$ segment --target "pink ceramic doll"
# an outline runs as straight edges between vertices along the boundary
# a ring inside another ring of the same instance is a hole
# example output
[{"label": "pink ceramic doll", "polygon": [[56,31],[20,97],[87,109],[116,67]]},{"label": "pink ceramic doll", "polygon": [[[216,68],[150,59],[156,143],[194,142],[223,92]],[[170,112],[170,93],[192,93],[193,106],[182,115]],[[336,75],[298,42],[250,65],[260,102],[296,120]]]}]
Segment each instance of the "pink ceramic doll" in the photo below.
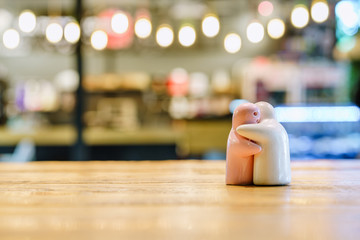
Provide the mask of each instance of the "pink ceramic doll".
[{"label": "pink ceramic doll", "polygon": [[233,114],[232,124],[232,128],[229,134],[227,145],[226,160],[226,184],[237,185],[249,185],[253,183],[253,174],[254,154],[261,152],[261,147],[255,143],[248,139],[241,136],[236,132],[236,128],[241,125],[246,124],[255,124],[259,122],[260,118],[260,113],[259,109],[255,104],[251,103],[245,103],[238,106],[235,110]]}]

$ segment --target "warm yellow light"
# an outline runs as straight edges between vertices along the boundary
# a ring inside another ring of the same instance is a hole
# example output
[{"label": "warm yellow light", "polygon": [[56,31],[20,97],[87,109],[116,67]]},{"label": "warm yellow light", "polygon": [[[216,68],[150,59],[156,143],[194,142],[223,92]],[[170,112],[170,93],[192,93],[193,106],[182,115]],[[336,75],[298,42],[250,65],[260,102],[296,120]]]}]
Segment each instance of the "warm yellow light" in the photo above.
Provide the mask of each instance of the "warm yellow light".
[{"label": "warm yellow light", "polygon": [[188,47],[194,44],[196,39],[196,33],[194,28],[190,26],[184,26],[179,30],[178,39],[179,41],[182,46],[187,47]]},{"label": "warm yellow light", "polygon": [[291,15],[291,21],[294,27],[298,28],[302,28],[306,26],[308,24],[309,20],[309,13],[307,8],[303,5],[298,5],[292,10]]},{"label": "warm yellow light", "polygon": [[224,47],[227,52],[231,53],[235,53],[239,51],[241,47],[241,39],[239,35],[235,33],[229,33],[231,34],[227,34],[224,40]]},{"label": "warm yellow light", "polygon": [[327,20],[329,15],[329,7],[327,3],[323,1],[318,1],[314,3],[311,8],[311,16],[314,21],[318,23],[321,23]]},{"label": "warm yellow light", "polygon": [[168,25],[161,25],[158,29],[156,33],[156,40],[158,44],[162,47],[167,47],[171,45],[173,41],[174,37],[174,34],[172,28]]},{"label": "warm yellow light", "polygon": [[46,36],[47,40],[51,43],[57,43],[61,41],[63,34],[63,29],[60,24],[56,23],[52,23],[48,25],[46,29]]},{"label": "warm yellow light", "polygon": [[151,33],[152,29],[152,25],[149,19],[145,18],[140,18],[136,21],[135,26],[135,32],[136,36],[143,39],[149,37]]},{"label": "warm yellow light", "polygon": [[277,18],[275,19],[270,20],[267,26],[267,31],[270,37],[274,39],[278,39],[282,37],[284,34],[285,30],[285,26],[284,22],[280,19]]},{"label": "warm yellow light", "polygon": [[204,35],[211,38],[216,36],[219,33],[220,29],[220,23],[218,18],[214,15],[206,15],[202,22],[202,30]]},{"label": "warm yellow light", "polygon": [[20,43],[20,34],[14,29],[7,29],[3,34],[3,43],[6,48],[10,49],[14,49],[18,47]]},{"label": "warm yellow light", "polygon": [[257,43],[261,41],[263,41],[262,40],[264,36],[264,28],[262,24],[258,22],[254,22],[250,24],[249,24],[246,31],[248,40],[253,43]]},{"label": "warm yellow light", "polygon": [[32,11],[28,10],[24,10],[19,16],[18,22],[20,30],[23,32],[28,33],[32,32],[35,29],[36,25],[36,17],[34,13]]},{"label": "warm yellow light", "polygon": [[92,33],[90,40],[92,47],[97,50],[102,50],[106,48],[108,41],[108,37],[106,33],[102,30],[97,30]]},{"label": "warm yellow light", "polygon": [[116,33],[121,34],[127,31],[127,30],[129,26],[129,20],[126,14],[121,12],[120,12],[113,15],[111,21],[111,26],[112,30]]},{"label": "warm yellow light", "polygon": [[74,22],[67,23],[64,29],[64,36],[65,40],[69,42],[70,43],[75,43],[79,40],[80,36],[80,28],[78,23]]}]

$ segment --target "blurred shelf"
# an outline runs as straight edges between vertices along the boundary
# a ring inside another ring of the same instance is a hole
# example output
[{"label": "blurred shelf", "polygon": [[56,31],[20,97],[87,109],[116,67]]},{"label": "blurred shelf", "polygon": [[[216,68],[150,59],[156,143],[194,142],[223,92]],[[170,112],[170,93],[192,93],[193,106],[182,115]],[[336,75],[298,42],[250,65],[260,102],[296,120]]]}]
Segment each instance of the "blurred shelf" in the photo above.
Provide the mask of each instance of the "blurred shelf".
[{"label": "blurred shelf", "polygon": [[14,146],[19,143],[22,139],[27,138],[31,139],[35,145],[42,146],[49,146],[70,145],[74,143],[76,138],[76,134],[75,130],[72,126],[68,125],[62,125],[60,126],[50,126],[33,129],[25,130],[27,131],[21,130],[14,130],[4,127],[0,127],[0,146]]},{"label": "blurred shelf", "polygon": [[[182,135],[180,131],[175,131],[169,128],[148,128],[133,130],[119,130],[107,128],[88,128],[84,130],[84,140],[86,144],[91,145],[150,145],[173,144],[179,144],[182,139]],[[0,146],[15,146],[20,141],[25,138],[32,139],[37,146],[50,146],[54,145],[57,146],[61,145],[66,146],[71,145],[75,142],[76,136],[75,128],[69,125],[63,125],[61,126],[53,126],[37,128],[37,129],[29,131],[23,131],[17,130],[15,131],[5,127],[0,127]]]},{"label": "blurred shelf", "polygon": [[[193,120],[181,121],[181,124],[175,124],[174,127],[148,127],[132,130],[128,130],[105,128],[86,128],[84,131],[84,142],[89,146],[126,146],[138,146],[171,145],[175,145],[182,154],[186,155],[190,154],[195,155],[201,155],[211,150],[226,151],[226,145],[228,134],[231,128],[231,120]],[[23,138],[29,138],[33,140],[35,145],[40,146],[70,146],[75,142],[76,136],[75,128],[69,125],[63,125],[59,126],[52,126],[39,128],[26,132],[18,130],[14,131],[5,127],[0,128],[0,146],[16,146]]]},{"label": "blurred shelf", "polygon": [[217,151],[226,152],[227,141],[228,135],[230,131],[232,123],[231,122],[231,118],[227,119],[215,120],[196,120],[186,121],[186,128],[185,138],[182,146],[187,152],[189,154],[201,155],[207,152],[212,151]]},{"label": "blurred shelf", "polygon": [[134,130],[119,130],[108,128],[88,128],[84,130],[84,140],[86,144],[91,145],[150,145],[173,144],[179,144],[182,138],[182,135],[180,131],[175,131],[170,128],[166,128],[146,128]]}]

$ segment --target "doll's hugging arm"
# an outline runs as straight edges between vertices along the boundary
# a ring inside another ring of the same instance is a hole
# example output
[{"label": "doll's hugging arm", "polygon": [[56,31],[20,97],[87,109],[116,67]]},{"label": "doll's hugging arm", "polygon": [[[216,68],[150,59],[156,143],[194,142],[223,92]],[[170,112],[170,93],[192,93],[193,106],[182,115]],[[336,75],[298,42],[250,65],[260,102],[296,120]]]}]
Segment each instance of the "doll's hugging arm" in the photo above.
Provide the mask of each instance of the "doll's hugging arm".
[{"label": "doll's hugging arm", "polygon": [[236,147],[231,150],[237,153],[235,154],[239,157],[246,157],[257,154],[258,153],[262,150],[262,147],[257,143],[253,141],[252,140],[242,136],[240,136],[237,134],[235,134],[239,136],[231,138],[230,137],[230,142],[231,140],[234,141],[229,144]]},{"label": "doll's hugging arm", "polygon": [[247,146],[248,144],[247,148],[250,154],[250,155],[254,155],[258,153],[262,150],[262,147],[256,143],[253,142],[249,140],[247,140]]},{"label": "doll's hugging arm", "polygon": [[236,131],[239,135],[254,141],[257,142],[261,142],[265,139],[268,134],[269,129],[268,129],[261,123],[257,124],[247,124],[241,125],[236,128]]}]

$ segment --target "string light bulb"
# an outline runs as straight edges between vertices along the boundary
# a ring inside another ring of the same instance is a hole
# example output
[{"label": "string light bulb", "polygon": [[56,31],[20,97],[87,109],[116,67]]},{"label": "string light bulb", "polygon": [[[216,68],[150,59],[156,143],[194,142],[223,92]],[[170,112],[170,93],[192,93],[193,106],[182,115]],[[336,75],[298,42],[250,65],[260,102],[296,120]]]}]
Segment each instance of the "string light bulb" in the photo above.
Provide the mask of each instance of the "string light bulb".
[{"label": "string light bulb", "polygon": [[121,12],[118,12],[113,15],[111,19],[111,28],[115,33],[120,34],[125,33],[128,29],[129,25],[129,21],[128,17],[125,13]]},{"label": "string light bulb", "polygon": [[262,24],[258,22],[253,22],[249,24],[246,30],[248,40],[253,43],[258,43],[263,40],[264,34],[264,28]]},{"label": "string light bulb", "polygon": [[194,28],[191,26],[187,25],[182,27],[181,27],[178,34],[178,39],[181,45],[185,47],[189,47],[191,46],[195,43],[196,39],[196,32]]},{"label": "string light bulb", "polygon": [[217,16],[213,14],[211,14],[205,16],[202,21],[202,31],[205,36],[211,38],[215,37],[219,33],[220,29],[220,24],[219,20]]},{"label": "string light bulb", "polygon": [[29,33],[33,31],[35,29],[36,25],[36,17],[34,13],[32,11],[28,10],[25,10],[21,12],[21,13],[18,20],[19,28],[22,32]]},{"label": "string light bulb", "polygon": [[291,14],[291,22],[295,28],[303,28],[308,24],[309,20],[309,13],[307,7],[304,5],[296,5],[292,11]]},{"label": "string light bulb", "polygon": [[283,21],[284,20],[278,19],[280,18],[276,18],[271,20],[270,20],[267,26],[267,31],[269,36],[274,39],[278,39],[282,37],[284,35],[285,31],[285,25]]},{"label": "string light bulb", "polygon": [[106,33],[102,30],[97,30],[93,32],[90,38],[90,41],[93,48],[100,51],[101,50],[105,49],[107,45],[108,41],[108,37]]},{"label": "string light bulb", "polygon": [[224,40],[224,47],[227,52],[233,54],[239,51],[241,47],[242,44],[241,39],[239,35],[235,33],[231,33],[227,34]]},{"label": "string light bulb", "polygon": [[150,20],[144,17],[142,17],[137,20],[135,24],[135,32],[136,36],[143,39],[149,37],[151,33],[152,29],[152,25]]},{"label": "string light bulb", "polygon": [[173,42],[174,36],[173,30],[172,30],[171,26],[167,25],[168,24],[164,24],[160,26],[159,27],[156,33],[156,40],[159,45],[160,46],[165,48],[170,46]]},{"label": "string light bulb", "polygon": [[14,49],[18,47],[20,43],[20,36],[19,32],[14,29],[7,29],[3,34],[3,42],[4,46],[8,49]]},{"label": "string light bulb", "polygon": [[57,23],[51,23],[46,27],[46,31],[45,36],[46,34],[46,39],[51,43],[55,44],[61,41],[63,34],[63,29],[61,25]]},{"label": "string light bulb", "polygon": [[328,18],[329,14],[329,7],[326,1],[322,1],[318,0],[319,1],[314,2],[311,7],[311,16],[314,21],[314,22],[319,23],[325,22]]},{"label": "string light bulb", "polygon": [[65,40],[69,42],[70,43],[76,43],[80,38],[80,36],[81,32],[79,24],[75,22],[70,22],[66,24],[64,28],[64,36]]}]

